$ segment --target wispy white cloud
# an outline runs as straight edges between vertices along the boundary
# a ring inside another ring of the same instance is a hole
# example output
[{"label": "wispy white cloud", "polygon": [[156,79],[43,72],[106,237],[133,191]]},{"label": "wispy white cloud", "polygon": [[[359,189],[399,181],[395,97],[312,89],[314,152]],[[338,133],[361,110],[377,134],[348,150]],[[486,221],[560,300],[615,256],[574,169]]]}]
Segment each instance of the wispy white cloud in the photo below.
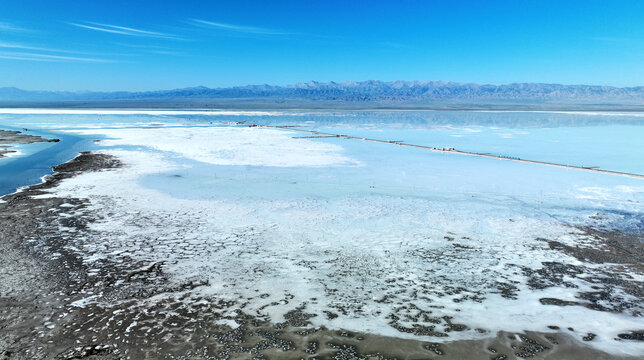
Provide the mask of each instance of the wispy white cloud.
[{"label": "wispy white cloud", "polygon": [[164,55],[175,56],[186,55],[183,53],[175,50],[164,46],[151,45],[147,44],[140,44],[118,43],[113,44],[131,49],[133,50],[126,55],[131,55],[138,56],[147,54]]},{"label": "wispy white cloud", "polygon": [[194,25],[209,28],[213,28],[230,31],[249,34],[266,35],[293,35],[295,34],[278,30],[259,27],[237,25],[203,20],[197,19],[190,19],[189,22]]},{"label": "wispy white cloud", "polygon": [[130,48],[145,49],[156,49],[167,50],[171,48],[169,48],[165,46],[154,45],[146,44],[133,43],[117,42],[113,42],[114,45],[126,47]]},{"label": "wispy white cloud", "polygon": [[50,62],[77,62],[100,63],[110,63],[115,61],[105,59],[89,58],[85,57],[65,56],[46,54],[42,54],[27,52],[0,52],[0,58],[6,59],[17,60],[29,61]]},{"label": "wispy white cloud", "polygon": [[144,30],[127,27],[113,25],[97,23],[92,23],[95,25],[102,26],[108,28],[116,29],[122,31],[130,33],[143,35],[160,36],[170,36],[169,34],[165,34],[163,33]]},{"label": "wispy white cloud", "polygon": [[0,42],[0,48],[16,49],[27,50],[48,51],[50,51],[50,49],[31,46],[21,44],[9,43]]},{"label": "wispy white cloud", "polygon": [[178,56],[183,55],[183,53],[175,51],[161,50],[149,50],[148,53],[153,54],[159,55]]},{"label": "wispy white cloud", "polygon": [[5,32],[3,31],[10,32],[28,32],[31,30],[21,27],[17,26],[11,23],[5,22],[0,22],[0,32]]},{"label": "wispy white cloud", "polygon": [[76,52],[66,50],[49,48],[40,47],[23,44],[16,43],[0,42],[0,48],[15,50],[13,49],[22,50],[43,51],[47,52],[70,53],[74,53]]},{"label": "wispy white cloud", "polygon": [[122,26],[98,23],[88,22],[84,24],[71,22],[67,24],[69,24],[78,27],[91,30],[109,33],[124,35],[128,36],[145,37],[157,38],[174,39],[181,39],[180,37],[170,34],[159,32],[145,30]]}]

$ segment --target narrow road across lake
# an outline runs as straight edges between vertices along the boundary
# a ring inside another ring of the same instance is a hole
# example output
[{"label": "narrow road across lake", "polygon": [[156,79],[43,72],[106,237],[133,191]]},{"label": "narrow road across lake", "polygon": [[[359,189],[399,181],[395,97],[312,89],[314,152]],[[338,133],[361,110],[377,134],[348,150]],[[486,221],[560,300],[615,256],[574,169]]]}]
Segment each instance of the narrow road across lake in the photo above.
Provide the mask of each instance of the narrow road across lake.
[{"label": "narrow road across lake", "polygon": [[498,155],[494,155],[487,153],[480,153],[460,150],[450,147],[443,147],[443,148],[420,145],[408,144],[401,141],[372,139],[340,134],[336,134],[310,130],[301,129],[290,126],[282,126],[255,124],[251,124],[250,127],[260,127],[294,131],[314,134],[314,136],[298,137],[296,138],[330,138],[334,137],[339,138],[366,141],[384,143],[400,146],[419,148],[431,151],[445,153],[465,155],[483,157],[495,159],[506,160],[550,166],[602,173],[644,179],[644,175],[639,174],[599,169],[595,167],[586,167],[549,162],[534,160],[522,159],[517,157],[513,157]]}]

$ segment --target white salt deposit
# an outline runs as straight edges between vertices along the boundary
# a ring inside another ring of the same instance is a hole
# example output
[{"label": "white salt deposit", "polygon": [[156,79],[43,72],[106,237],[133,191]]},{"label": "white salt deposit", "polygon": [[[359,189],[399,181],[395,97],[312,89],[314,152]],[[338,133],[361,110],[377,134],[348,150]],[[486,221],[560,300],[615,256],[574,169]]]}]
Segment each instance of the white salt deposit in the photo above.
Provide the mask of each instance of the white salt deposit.
[{"label": "white salt deposit", "polygon": [[22,155],[22,153],[21,151],[14,148],[10,148],[9,151],[2,154],[3,157],[1,158],[0,159],[1,162],[2,158],[9,158],[18,156]]},{"label": "white salt deposit", "polygon": [[359,165],[357,161],[342,155],[342,148],[338,145],[322,143],[304,139],[292,139],[293,133],[263,128],[199,127],[190,127],[180,128],[121,129],[93,129],[68,131],[78,134],[107,136],[108,140],[102,140],[100,145],[109,146],[129,145],[144,146],[152,149],[171,152],[185,158],[217,165],[238,165],[287,167],[292,166],[336,166]]},{"label": "white salt deposit", "polygon": [[146,115],[216,115],[261,116],[278,116],[283,114],[283,112],[275,111],[241,111],[219,110],[157,110],[137,109],[125,110],[117,109],[113,110],[99,109],[56,109],[34,108],[0,108],[0,114],[60,114],[83,115],[135,115],[139,114]]}]

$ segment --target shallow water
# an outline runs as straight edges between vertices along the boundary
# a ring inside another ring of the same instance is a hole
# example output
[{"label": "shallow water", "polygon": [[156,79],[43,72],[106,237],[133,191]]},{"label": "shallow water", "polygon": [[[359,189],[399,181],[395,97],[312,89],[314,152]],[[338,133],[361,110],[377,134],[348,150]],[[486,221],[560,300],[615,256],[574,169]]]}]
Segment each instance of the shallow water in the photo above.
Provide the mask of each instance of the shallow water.
[{"label": "shallow water", "polygon": [[[118,126],[136,127],[154,125],[155,117],[134,115],[124,115],[103,120],[100,115],[42,114],[7,114],[0,108],[0,129],[16,131],[21,131],[25,128],[28,129],[28,134],[50,139],[55,138],[61,141],[56,143],[37,143],[13,146],[11,150],[17,150],[19,154],[4,158],[0,158],[0,196],[14,192],[20,187],[41,182],[41,177],[52,173],[51,167],[61,164],[75,157],[79,152],[92,150],[96,148],[94,141],[101,137],[81,136],[59,131],[61,129],[72,129]],[[161,117],[165,124],[177,123],[180,119]]]},{"label": "shallow water", "polygon": [[[54,143],[49,142],[20,145],[15,146],[10,150],[17,150],[19,154],[4,158],[0,158],[0,195],[3,195],[14,192],[20,187],[32,184],[39,183],[42,176],[52,173],[51,167],[68,161],[76,156],[81,151],[87,151],[93,148],[92,141],[81,137],[65,134],[48,132],[45,128],[39,131],[29,131],[31,135],[39,136],[50,139],[55,138],[60,140],[60,142]],[[0,122],[0,128],[7,130],[22,130],[5,126]]]}]

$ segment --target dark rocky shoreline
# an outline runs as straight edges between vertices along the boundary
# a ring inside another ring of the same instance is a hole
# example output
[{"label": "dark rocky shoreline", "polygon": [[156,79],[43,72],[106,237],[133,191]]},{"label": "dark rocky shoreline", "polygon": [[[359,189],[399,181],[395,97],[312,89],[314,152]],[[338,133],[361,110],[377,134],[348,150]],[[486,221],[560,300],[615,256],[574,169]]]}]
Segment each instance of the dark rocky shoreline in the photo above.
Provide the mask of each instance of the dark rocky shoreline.
[{"label": "dark rocky shoreline", "polygon": [[40,142],[58,142],[60,139],[48,139],[37,136],[22,133],[18,131],[0,130],[0,158],[5,157],[6,155],[15,151],[10,149],[12,145],[24,144],[28,144]]},{"label": "dark rocky shoreline", "polygon": [[[163,358],[184,359],[195,358],[218,359],[238,358],[247,359],[496,359],[528,358],[539,359],[611,359],[626,358],[601,352],[579,342],[573,330],[552,324],[552,333],[498,333],[481,340],[457,341],[442,343],[394,338],[312,327],[310,319],[324,314],[309,314],[303,306],[288,313],[285,322],[275,323],[241,312],[232,315],[226,311],[229,306],[226,302],[196,295],[192,290],[208,284],[192,281],[180,283],[169,281],[163,262],[145,263],[133,260],[117,262],[107,258],[89,268],[70,245],[69,236],[79,237],[92,231],[87,225],[96,220],[85,199],[35,196],[82,171],[110,171],[123,165],[119,160],[109,155],[86,152],[66,163],[54,168],[55,174],[46,177],[44,182],[3,197],[0,206],[0,280],[0,359],[152,359]],[[623,264],[625,271],[641,272],[641,243],[631,250],[623,252],[620,234],[591,233],[609,250],[604,251],[576,248],[544,239],[553,251],[562,251],[585,260]],[[564,276],[579,274],[578,269],[545,263],[543,270],[525,274],[536,286],[565,281]],[[597,273],[598,292],[609,292],[615,280]],[[632,332],[616,335],[624,341],[643,341],[644,337],[640,328]],[[546,298],[545,303],[561,306],[593,306],[591,297],[573,305]],[[633,282],[630,286],[633,295],[643,299],[641,283]],[[601,311],[625,311],[634,309],[625,306],[611,309],[592,308]],[[216,324],[218,320],[235,321],[239,327]],[[71,217],[58,216],[61,209],[76,213]],[[61,234],[60,226],[71,229],[71,233]],[[87,303],[88,298],[102,299],[100,303]],[[584,334],[584,340],[593,341],[593,334]]]}]

